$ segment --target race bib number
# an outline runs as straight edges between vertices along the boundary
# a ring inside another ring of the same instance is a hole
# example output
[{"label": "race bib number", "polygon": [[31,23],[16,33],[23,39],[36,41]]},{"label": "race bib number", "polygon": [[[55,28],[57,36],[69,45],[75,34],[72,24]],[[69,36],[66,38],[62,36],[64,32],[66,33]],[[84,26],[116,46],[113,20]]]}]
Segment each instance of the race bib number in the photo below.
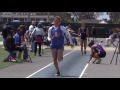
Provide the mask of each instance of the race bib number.
[{"label": "race bib number", "polygon": [[56,31],[55,33],[55,37],[58,37],[58,33]]},{"label": "race bib number", "polygon": [[54,32],[54,37],[60,37],[60,33],[58,32]]}]

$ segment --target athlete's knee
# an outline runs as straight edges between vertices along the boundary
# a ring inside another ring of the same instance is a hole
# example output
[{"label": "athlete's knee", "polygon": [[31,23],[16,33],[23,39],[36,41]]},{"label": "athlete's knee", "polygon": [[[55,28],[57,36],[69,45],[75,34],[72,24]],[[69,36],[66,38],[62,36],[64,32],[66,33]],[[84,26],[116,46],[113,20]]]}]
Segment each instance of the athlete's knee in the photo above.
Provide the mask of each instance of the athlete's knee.
[{"label": "athlete's knee", "polygon": [[58,61],[62,61],[63,60],[63,56],[62,56],[58,58]]}]

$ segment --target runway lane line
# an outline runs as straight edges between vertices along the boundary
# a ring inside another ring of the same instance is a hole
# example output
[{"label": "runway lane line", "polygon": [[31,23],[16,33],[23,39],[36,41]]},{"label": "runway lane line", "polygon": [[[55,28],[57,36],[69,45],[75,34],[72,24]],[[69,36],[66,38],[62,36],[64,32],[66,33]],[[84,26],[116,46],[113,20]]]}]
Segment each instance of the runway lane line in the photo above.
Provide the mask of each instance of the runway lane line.
[{"label": "runway lane line", "polygon": [[82,77],[89,64],[88,62],[85,67],[79,77],[79,78],[83,78]]},{"label": "runway lane line", "polygon": [[[40,69],[26,77],[27,78],[29,78],[41,71],[46,68],[53,64],[53,62],[49,64]],[[75,51],[77,50],[73,50],[63,56],[64,57],[70,54]]]}]

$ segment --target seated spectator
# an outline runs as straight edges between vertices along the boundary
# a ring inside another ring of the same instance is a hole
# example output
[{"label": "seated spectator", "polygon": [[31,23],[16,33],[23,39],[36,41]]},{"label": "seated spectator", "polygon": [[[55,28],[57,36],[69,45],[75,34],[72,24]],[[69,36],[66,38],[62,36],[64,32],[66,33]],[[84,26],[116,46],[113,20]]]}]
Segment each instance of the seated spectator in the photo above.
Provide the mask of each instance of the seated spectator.
[{"label": "seated spectator", "polygon": [[10,61],[10,57],[12,62],[13,61],[14,61],[16,57],[15,58],[14,51],[15,47],[14,40],[12,37],[13,37],[12,32],[14,31],[11,31],[7,33],[6,42],[5,46],[6,46],[5,50],[9,52],[9,54],[4,60],[4,62]]},{"label": "seated spectator", "polygon": [[13,26],[9,24],[11,23],[8,22],[4,24],[3,24],[1,28],[2,31],[3,41],[4,48],[6,48],[5,44],[6,42],[6,38],[8,34],[9,31],[10,33],[10,30],[13,30]]},{"label": "seated spectator", "polygon": [[23,62],[23,60],[21,58],[23,47],[20,46],[22,45],[21,42],[22,42],[21,39],[21,34],[22,34],[21,30],[18,29],[15,35],[13,36],[15,45],[16,45],[16,50],[19,51],[18,54],[17,61],[19,62]]},{"label": "seated spectator", "polygon": [[[7,57],[7,58],[4,59],[4,62],[11,61],[16,61],[16,55],[15,51],[17,51],[22,52],[22,48],[21,47],[17,47],[15,44],[13,36],[13,31],[10,31],[7,35],[6,42],[6,46],[5,50],[9,52],[10,53]],[[21,55],[18,55],[18,59],[20,56]]]}]

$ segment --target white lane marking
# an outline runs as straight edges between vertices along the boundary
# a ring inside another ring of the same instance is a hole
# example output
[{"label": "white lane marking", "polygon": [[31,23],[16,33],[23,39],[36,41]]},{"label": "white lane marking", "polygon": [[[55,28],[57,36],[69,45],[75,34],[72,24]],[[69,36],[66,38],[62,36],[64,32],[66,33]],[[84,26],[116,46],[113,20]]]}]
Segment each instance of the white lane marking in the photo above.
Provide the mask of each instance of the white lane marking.
[{"label": "white lane marking", "polygon": [[85,67],[79,77],[80,79],[82,77],[89,64],[87,63]]},{"label": "white lane marking", "polygon": [[[39,72],[53,64],[53,62],[49,64],[35,72],[25,78],[29,78]],[[74,49],[73,51],[72,51],[68,53],[63,56],[64,57],[75,51]]]}]

